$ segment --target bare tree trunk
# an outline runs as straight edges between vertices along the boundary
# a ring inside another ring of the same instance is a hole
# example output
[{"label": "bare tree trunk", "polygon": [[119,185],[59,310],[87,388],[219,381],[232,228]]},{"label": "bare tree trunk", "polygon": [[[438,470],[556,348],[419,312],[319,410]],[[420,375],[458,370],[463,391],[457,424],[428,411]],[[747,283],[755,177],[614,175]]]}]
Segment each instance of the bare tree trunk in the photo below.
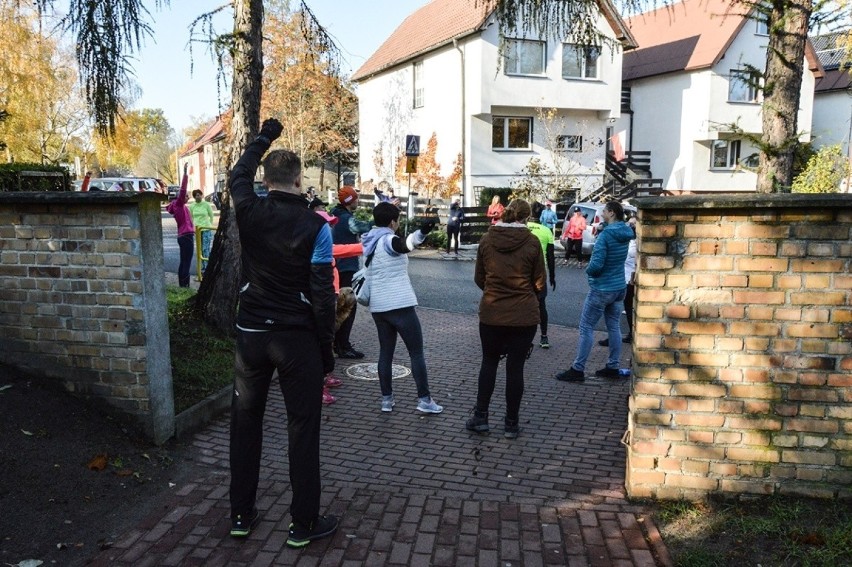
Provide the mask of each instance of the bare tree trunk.
[{"label": "bare tree trunk", "polygon": [[[757,189],[758,193],[769,193],[784,190],[791,186],[795,149],[798,142],[797,119],[803,74],[806,70],[803,65],[808,26],[813,6],[812,0],[772,0],[768,25],[770,29],[764,85],[764,95],[762,121],[763,134],[758,171]],[[776,25],[780,31],[775,33]]]},{"label": "bare tree trunk", "polygon": [[[262,57],[263,0],[234,0],[234,27],[232,51],[234,72],[232,87],[232,108],[233,112],[227,161],[229,171],[251,139],[256,136],[259,129],[263,66]],[[229,189],[226,185],[222,197],[222,211],[207,269],[196,299],[196,308],[201,310],[205,321],[228,334],[233,334],[241,272],[239,235],[235,217],[230,203]]]}]

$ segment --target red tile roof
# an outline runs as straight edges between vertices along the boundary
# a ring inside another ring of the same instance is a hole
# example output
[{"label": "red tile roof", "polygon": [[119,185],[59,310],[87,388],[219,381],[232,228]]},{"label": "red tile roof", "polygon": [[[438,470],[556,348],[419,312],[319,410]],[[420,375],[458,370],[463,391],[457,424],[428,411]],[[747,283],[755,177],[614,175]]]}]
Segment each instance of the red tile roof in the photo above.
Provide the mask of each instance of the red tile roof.
[{"label": "red tile roof", "polygon": [[[479,32],[486,20],[493,10],[493,0],[433,0],[408,16],[393,33],[352,76],[353,81],[361,81],[381,72],[450,43],[454,40]],[[626,48],[635,45],[621,18],[609,0],[597,0],[602,12]]]},{"label": "red tile roof", "polygon": [[[625,81],[679,71],[688,71],[712,67],[720,60],[734,39],[746,23],[754,21],[747,18],[751,8],[743,3],[726,0],[685,0],[680,2],[629,18],[626,24],[639,44],[638,49],[625,53],[622,76]],[[806,50],[810,68],[819,76],[822,72],[809,41]]]},{"label": "red tile roof", "polygon": [[200,136],[190,143],[186,149],[180,154],[180,157],[184,157],[190,154],[201,150],[203,146],[213,141],[219,140],[225,136],[225,129],[223,117],[221,114],[220,116],[216,118]]}]

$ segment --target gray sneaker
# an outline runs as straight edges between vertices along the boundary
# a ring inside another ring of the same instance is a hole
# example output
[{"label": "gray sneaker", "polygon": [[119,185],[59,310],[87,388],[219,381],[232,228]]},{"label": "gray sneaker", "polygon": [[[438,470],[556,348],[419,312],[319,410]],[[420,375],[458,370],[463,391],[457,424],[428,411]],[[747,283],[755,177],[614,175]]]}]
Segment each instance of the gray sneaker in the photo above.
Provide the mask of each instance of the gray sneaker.
[{"label": "gray sneaker", "polygon": [[394,398],[393,394],[388,396],[382,396],[381,407],[381,412],[392,412],[395,404]]},{"label": "gray sneaker", "polygon": [[417,410],[421,412],[437,414],[443,412],[443,407],[434,402],[434,401],[430,396],[428,397],[420,398],[417,406]]}]

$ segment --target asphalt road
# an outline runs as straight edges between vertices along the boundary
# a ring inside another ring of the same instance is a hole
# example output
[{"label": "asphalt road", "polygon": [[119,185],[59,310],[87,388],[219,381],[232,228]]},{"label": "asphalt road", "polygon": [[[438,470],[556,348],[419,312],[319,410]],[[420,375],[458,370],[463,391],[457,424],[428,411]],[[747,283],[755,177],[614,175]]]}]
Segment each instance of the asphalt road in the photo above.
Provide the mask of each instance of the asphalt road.
[{"label": "asphalt road", "polygon": [[[412,258],[409,264],[409,272],[420,306],[452,312],[477,314],[481,292],[473,281],[474,261],[442,261]],[[585,272],[573,266],[557,265],[556,272],[557,289],[553,292],[548,285],[547,307],[550,323],[570,327],[578,327],[582,305],[588,289]],[[176,227],[172,216],[163,212],[164,270],[176,274],[179,262],[179,251],[176,238]],[[193,259],[190,274],[195,277],[195,260]],[[602,319],[596,328],[605,330]]]}]

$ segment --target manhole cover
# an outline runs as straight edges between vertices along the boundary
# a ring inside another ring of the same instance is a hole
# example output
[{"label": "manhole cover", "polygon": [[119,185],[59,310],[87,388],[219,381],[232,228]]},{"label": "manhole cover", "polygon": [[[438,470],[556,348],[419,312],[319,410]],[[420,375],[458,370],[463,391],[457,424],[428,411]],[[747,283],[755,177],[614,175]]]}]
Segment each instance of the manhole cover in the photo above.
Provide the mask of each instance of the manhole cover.
[{"label": "manhole cover", "polygon": [[[350,366],[346,369],[346,375],[352,378],[364,380],[378,381],[378,376],[377,363],[363,363]],[[404,366],[394,364],[392,367],[392,379],[401,378],[407,376],[411,373],[410,369]]]}]

